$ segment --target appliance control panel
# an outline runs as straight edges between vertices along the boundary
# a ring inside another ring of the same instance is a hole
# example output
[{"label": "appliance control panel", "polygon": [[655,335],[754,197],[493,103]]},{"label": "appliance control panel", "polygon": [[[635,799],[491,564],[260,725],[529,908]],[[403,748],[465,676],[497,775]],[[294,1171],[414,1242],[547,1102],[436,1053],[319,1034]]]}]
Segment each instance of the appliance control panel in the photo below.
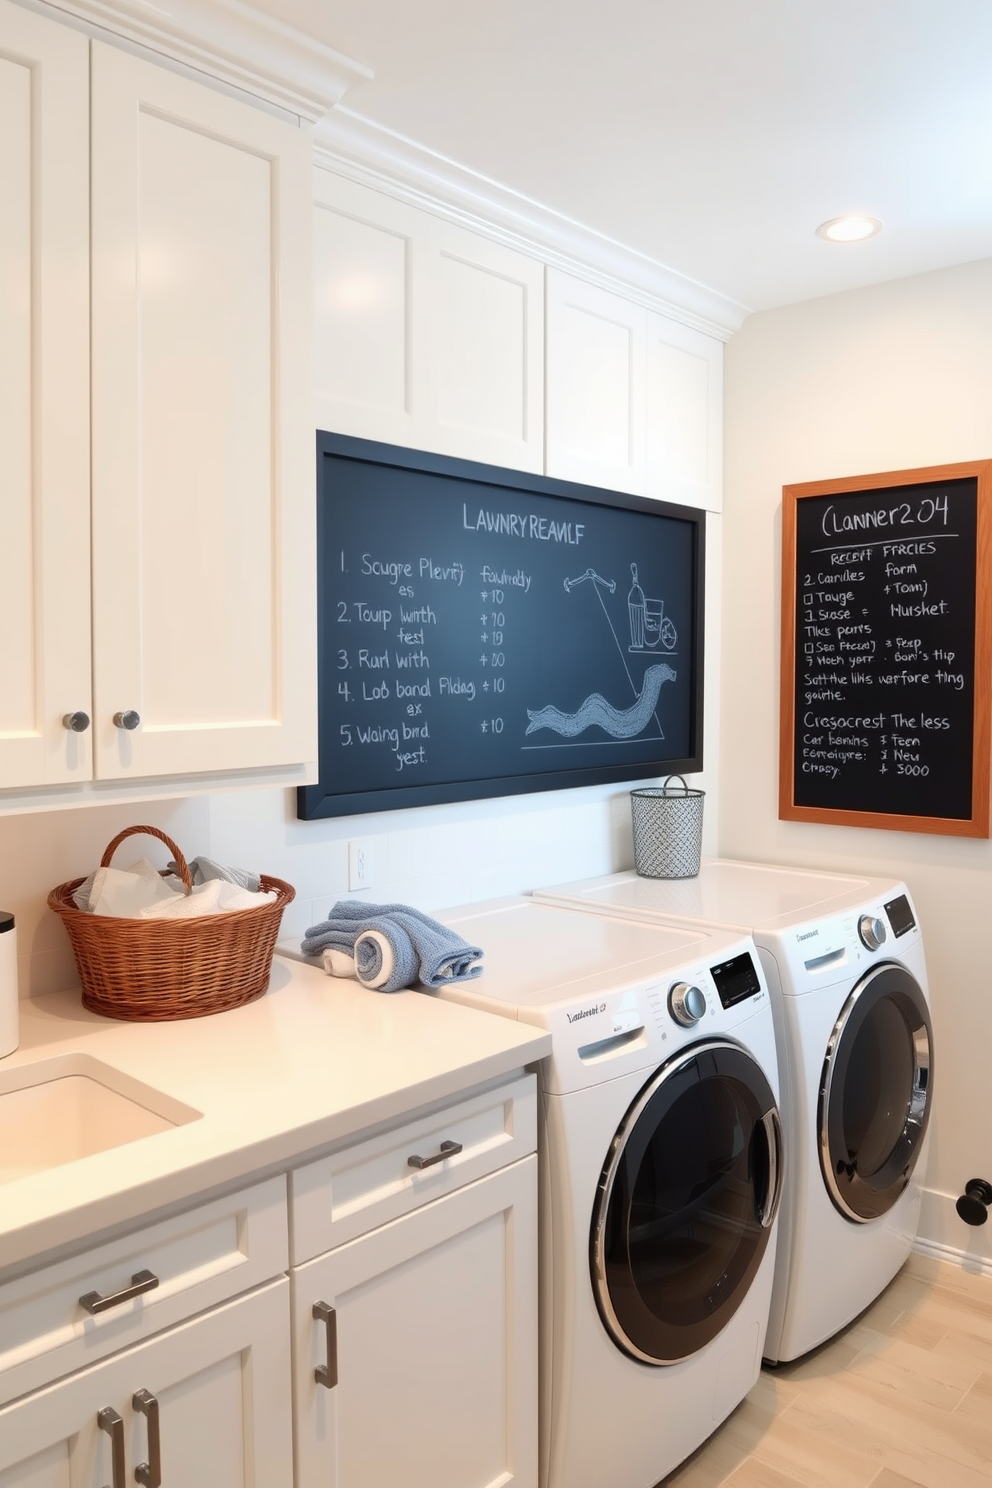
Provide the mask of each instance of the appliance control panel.
[{"label": "appliance control panel", "polygon": [[[905,954],[910,942],[919,942],[920,930],[907,892],[898,892],[890,898],[867,902],[838,915],[800,925],[788,935],[783,948],[797,978],[801,977],[810,987],[821,981],[826,984],[835,980],[845,969],[867,964],[877,958]],[[897,951],[896,944],[904,937],[908,937]]]}]

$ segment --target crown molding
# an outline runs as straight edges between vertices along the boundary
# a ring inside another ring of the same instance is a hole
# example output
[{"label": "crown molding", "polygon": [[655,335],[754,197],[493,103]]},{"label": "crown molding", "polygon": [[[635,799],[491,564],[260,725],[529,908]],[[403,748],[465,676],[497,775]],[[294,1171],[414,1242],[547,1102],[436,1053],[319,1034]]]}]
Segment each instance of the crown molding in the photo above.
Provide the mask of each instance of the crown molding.
[{"label": "crown molding", "polygon": [[314,131],[314,164],[495,239],[560,269],[726,342],[751,311],[746,307],[580,223],[377,124],[341,104],[318,123]]},{"label": "crown molding", "polygon": [[335,106],[354,87],[373,78],[372,70],[297,30],[237,0],[166,0],[161,6],[148,0],[50,0],[50,8],[208,75],[313,124]]}]

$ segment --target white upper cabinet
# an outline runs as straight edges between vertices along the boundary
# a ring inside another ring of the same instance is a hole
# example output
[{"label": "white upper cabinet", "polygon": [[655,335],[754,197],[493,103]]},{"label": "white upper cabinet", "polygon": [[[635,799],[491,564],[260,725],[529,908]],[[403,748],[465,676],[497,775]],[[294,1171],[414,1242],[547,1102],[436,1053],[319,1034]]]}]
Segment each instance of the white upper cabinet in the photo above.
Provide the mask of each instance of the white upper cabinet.
[{"label": "white upper cabinet", "polygon": [[39,788],[261,770],[296,781],[316,756],[313,396],[310,374],[310,137],[279,119],[0,0],[0,475],[4,528],[0,551],[0,810]]},{"label": "white upper cabinet", "polygon": [[722,510],[722,422],[723,344],[713,337],[655,313],[647,313],[646,458],[646,494],[715,511]]},{"label": "white upper cabinet", "polygon": [[414,285],[420,286],[421,276],[416,270],[418,214],[415,209],[315,168],[313,230],[314,367],[317,427],[323,429],[408,446],[423,445],[420,429],[425,420],[420,404],[424,378],[414,374],[420,316],[414,302]]},{"label": "white upper cabinet", "polygon": [[430,341],[434,360],[429,385],[435,407],[436,437],[434,445],[441,453],[537,472],[543,470],[544,408],[544,272],[541,264],[482,237],[433,218],[427,218],[429,293],[435,333]]},{"label": "white upper cabinet", "polygon": [[[313,758],[315,608],[308,600],[314,541],[313,399],[310,378],[310,140],[302,131],[113,48],[93,43],[92,76],[94,748],[99,779],[264,767]],[[114,716],[133,709],[142,722],[132,731],[115,726]]]},{"label": "white upper cabinet", "polygon": [[641,495],[645,489],[645,352],[647,311],[630,301],[549,267],[547,274],[547,430],[546,473],[551,476]]},{"label": "white upper cabinet", "polygon": [[539,262],[318,168],[315,172],[314,231],[315,379],[319,428],[537,472],[543,465],[543,268]]},{"label": "white upper cabinet", "polygon": [[0,577],[0,788],[59,783],[91,776],[90,732],[73,733],[62,726],[63,713],[91,713],[89,530],[88,44],[80,34],[0,0]]}]

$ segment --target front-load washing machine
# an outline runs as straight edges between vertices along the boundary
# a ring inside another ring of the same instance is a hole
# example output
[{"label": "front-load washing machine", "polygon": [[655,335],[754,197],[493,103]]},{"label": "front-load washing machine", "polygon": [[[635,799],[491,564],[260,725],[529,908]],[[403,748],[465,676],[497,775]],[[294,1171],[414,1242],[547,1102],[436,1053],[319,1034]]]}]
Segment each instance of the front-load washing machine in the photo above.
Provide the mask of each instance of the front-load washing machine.
[{"label": "front-load washing machine", "polygon": [[903,883],[712,859],[690,880],[642,878],[632,871],[536,891],[538,899],[664,923],[683,919],[753,934],[768,981],[776,1025],[788,1180],[782,1206],[775,1279],[765,1354],[771,1362],[795,1359],[839,1331],[875,1299],[905,1262],[917,1235],[933,1085],[933,1037],[922,936],[909,893]]},{"label": "front-load washing machine", "polygon": [[482,976],[434,993],[549,1030],[554,1046],[541,1071],[540,1208],[541,1484],[546,1488],[650,1488],[697,1448],[750,1390],[760,1369],[770,1301],[782,1166],[774,1030],[765,980],[751,937],[708,927],[647,924],[544,905],[524,897],[479,904],[438,916],[485,952]]}]

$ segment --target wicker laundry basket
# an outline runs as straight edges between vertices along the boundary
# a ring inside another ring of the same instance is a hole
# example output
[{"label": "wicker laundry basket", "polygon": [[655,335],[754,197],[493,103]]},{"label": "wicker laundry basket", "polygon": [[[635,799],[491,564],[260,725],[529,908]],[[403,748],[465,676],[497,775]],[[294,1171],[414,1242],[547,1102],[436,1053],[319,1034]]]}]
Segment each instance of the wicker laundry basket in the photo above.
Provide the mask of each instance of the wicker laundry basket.
[{"label": "wicker laundry basket", "polygon": [[[49,893],[48,906],[60,916],[69,936],[81,981],[83,1005],[97,1013],[127,1021],[162,1021],[199,1017],[237,1007],[261,995],[266,989],[283,910],[295,897],[294,887],[279,879],[262,875],[260,889],[275,892],[275,900],[257,907],[183,920],[145,920],[97,915],[80,910],[73,901],[72,894],[85,879],[79,878],[59,885]],[[188,894],[192,889],[191,877],[185,858],[170,837],[153,826],[132,826],[116,835],[104,851],[100,866],[107,867],[120,843],[134,834],[151,834],[168,846]]]},{"label": "wicker laundry basket", "polygon": [[[681,776],[669,776],[661,787],[648,787],[630,791],[635,864],[638,875],[656,878],[689,878],[699,873],[701,851],[704,791],[689,788]],[[672,780],[681,781],[681,791],[669,790]]]}]

